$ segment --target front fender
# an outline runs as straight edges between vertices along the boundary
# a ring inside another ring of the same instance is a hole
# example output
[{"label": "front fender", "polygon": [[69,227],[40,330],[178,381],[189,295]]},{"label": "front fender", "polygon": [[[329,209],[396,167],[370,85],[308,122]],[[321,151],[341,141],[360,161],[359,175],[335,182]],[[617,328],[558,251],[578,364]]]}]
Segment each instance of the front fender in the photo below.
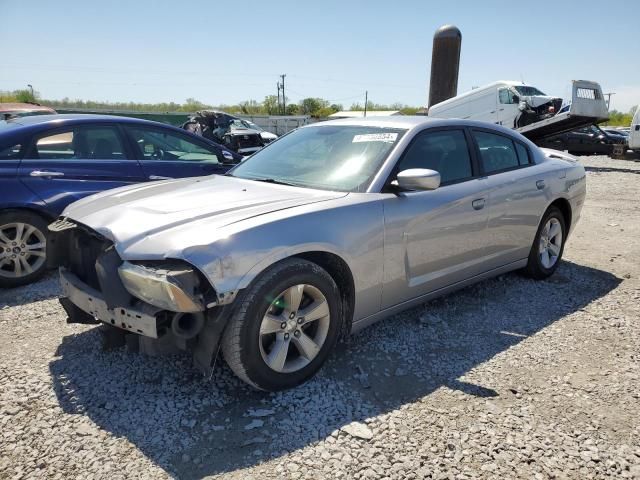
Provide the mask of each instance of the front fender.
[{"label": "front fender", "polygon": [[269,220],[263,216],[236,226],[236,230],[212,244],[193,247],[183,251],[181,257],[200,270],[207,278],[218,295],[218,305],[232,302],[239,291],[248,287],[258,275],[280,260],[303,253],[324,252],[335,255],[343,260],[351,270],[356,296],[354,319],[374,313],[379,309],[382,287],[384,230],[382,204],[371,194],[364,195],[352,203],[335,208],[318,210],[292,216],[286,211],[269,214]]},{"label": "front fender", "polygon": [[353,270],[353,262],[351,258],[343,252],[339,252],[334,246],[326,243],[308,243],[298,245],[282,247],[260,261],[249,270],[240,280],[238,284],[238,289],[244,289],[261,273],[267,269],[272,265],[286,258],[292,257],[300,254],[312,252],[321,252],[334,254],[344,260],[352,272]]}]

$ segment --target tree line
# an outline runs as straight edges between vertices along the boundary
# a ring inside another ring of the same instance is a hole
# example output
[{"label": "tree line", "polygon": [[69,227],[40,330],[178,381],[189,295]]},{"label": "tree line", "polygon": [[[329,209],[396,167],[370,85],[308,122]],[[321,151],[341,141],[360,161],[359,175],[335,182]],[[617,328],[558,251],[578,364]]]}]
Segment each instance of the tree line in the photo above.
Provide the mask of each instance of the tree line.
[{"label": "tree line", "polygon": [[[342,104],[332,103],[325,99],[309,97],[301,100],[297,103],[286,101],[286,112],[278,101],[278,97],[274,95],[267,95],[263,101],[249,100],[234,104],[209,105],[194,98],[187,98],[184,103],[169,102],[153,103],[125,102],[100,102],[88,100],[72,100],[66,97],[60,100],[44,99],[37,93],[26,90],[0,91],[0,103],[15,102],[33,102],[60,109],[115,110],[123,110],[141,112],[184,112],[189,113],[206,109],[214,109],[236,114],[253,115],[307,115],[319,118],[323,118],[339,111],[346,110]],[[415,114],[420,107],[413,107],[400,103],[388,105],[367,101],[367,110],[388,110],[399,111],[407,115]],[[364,110],[364,105],[360,103],[353,103],[347,110]]]},{"label": "tree line", "polygon": [[[249,100],[234,104],[211,105],[201,102],[194,98],[187,98],[184,103],[167,102],[155,103],[121,102],[104,102],[64,99],[58,100],[41,99],[39,93],[26,90],[0,91],[0,103],[15,102],[31,102],[43,104],[57,109],[116,110],[143,112],[180,112],[191,113],[199,110],[210,109],[221,110],[233,114],[256,115],[307,115],[319,118],[324,118],[336,112],[346,110],[342,104],[332,103],[325,99],[311,97],[303,99],[296,103],[289,103],[287,98],[285,113],[276,95],[267,95],[263,101]],[[406,115],[411,115],[416,113],[421,107],[413,107],[400,103],[395,103],[388,105],[367,101],[367,110],[385,110],[398,111]],[[635,111],[639,107],[635,106],[626,113],[613,110],[609,111],[609,119],[605,124],[613,126],[630,126]],[[352,103],[348,109],[352,111],[364,111],[364,105],[360,103]]]},{"label": "tree line", "polygon": [[609,111],[609,120],[605,122],[607,125],[614,126],[622,126],[626,127],[630,126],[634,115],[638,107],[639,106],[634,106],[626,113],[621,112],[614,110]]}]

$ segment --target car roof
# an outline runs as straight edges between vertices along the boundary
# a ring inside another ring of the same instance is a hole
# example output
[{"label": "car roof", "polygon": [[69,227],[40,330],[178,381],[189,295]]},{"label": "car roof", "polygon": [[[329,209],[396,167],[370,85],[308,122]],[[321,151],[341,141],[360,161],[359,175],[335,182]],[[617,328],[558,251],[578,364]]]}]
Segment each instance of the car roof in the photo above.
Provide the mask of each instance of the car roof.
[{"label": "car roof", "polygon": [[106,123],[110,123],[153,126],[161,128],[179,131],[185,134],[191,135],[191,133],[172,125],[148,120],[130,117],[112,115],[90,114],[54,114],[50,115],[39,115],[11,118],[0,122],[0,134],[20,135],[21,136],[25,134],[29,135],[55,128],[60,127],[72,126],[85,124]]},{"label": "car roof", "polygon": [[66,124],[92,123],[97,121],[116,122],[147,124],[152,124],[166,126],[171,126],[169,125],[144,119],[122,116],[95,114],[54,114],[50,115],[46,115],[28,116],[10,119],[7,122],[26,126],[31,125],[44,124],[48,123],[52,124],[56,123],[62,125]]},{"label": "car roof", "polygon": [[22,141],[30,136],[53,128],[86,124],[105,123],[111,123],[152,126],[176,131],[188,136],[197,137],[197,139],[206,143],[214,145],[220,148],[225,148],[225,147],[207,138],[199,136],[173,125],[163,123],[139,118],[111,115],[93,114],[54,114],[50,115],[38,115],[12,118],[8,120],[0,120],[0,138],[3,142]]},{"label": "car roof", "polygon": [[11,112],[44,111],[55,113],[55,110],[49,107],[33,103],[19,103],[11,102],[9,103],[0,103],[0,112],[7,113]]},{"label": "car roof", "polygon": [[512,135],[518,133],[513,130],[496,124],[472,120],[446,118],[448,119],[425,116],[405,116],[400,115],[396,116],[363,117],[332,120],[323,122],[314,123],[303,127],[340,125],[359,126],[365,126],[385,128],[416,129],[421,129],[425,127],[452,127],[450,126],[488,128],[507,133]]},{"label": "car roof", "polygon": [[400,115],[396,116],[364,117],[356,118],[340,119],[314,123],[300,128],[335,126],[367,126],[381,128],[393,128],[419,131],[425,128],[458,127],[472,127],[492,130],[503,135],[509,136],[531,146],[535,146],[531,141],[515,130],[499,125],[481,121],[461,119],[447,119],[425,116],[407,116]]}]

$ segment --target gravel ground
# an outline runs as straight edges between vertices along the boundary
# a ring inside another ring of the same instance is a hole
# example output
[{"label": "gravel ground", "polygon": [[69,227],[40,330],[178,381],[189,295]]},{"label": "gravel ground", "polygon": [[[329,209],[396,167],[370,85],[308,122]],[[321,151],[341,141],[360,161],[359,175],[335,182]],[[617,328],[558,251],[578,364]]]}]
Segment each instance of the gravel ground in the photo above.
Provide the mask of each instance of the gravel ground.
[{"label": "gravel ground", "polygon": [[0,293],[0,478],[203,478],[443,478],[640,478],[640,325],[640,241],[640,164],[603,157],[581,158],[588,170],[588,197],[581,220],[565,251],[565,259],[554,278],[538,283],[509,273],[383,321],[359,334],[339,349],[316,378],[293,391],[266,395],[250,391],[221,364],[210,380],[200,377],[184,356],[152,358],[121,351],[101,352],[99,328],[66,324],[54,275],[28,287]]}]

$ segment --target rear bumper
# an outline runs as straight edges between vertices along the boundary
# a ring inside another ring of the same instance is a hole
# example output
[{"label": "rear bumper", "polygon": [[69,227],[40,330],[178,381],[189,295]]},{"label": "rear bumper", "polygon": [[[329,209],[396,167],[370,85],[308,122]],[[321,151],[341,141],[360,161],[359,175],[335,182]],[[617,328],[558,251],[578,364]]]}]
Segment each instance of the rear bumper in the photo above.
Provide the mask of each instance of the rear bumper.
[{"label": "rear bumper", "polygon": [[64,297],[81,310],[102,322],[133,333],[153,338],[158,338],[158,321],[155,315],[161,310],[150,306],[139,308],[130,307],[126,308],[119,307],[110,309],[101,293],[82,281],[75,275],[64,268],[60,268],[60,281]]}]

